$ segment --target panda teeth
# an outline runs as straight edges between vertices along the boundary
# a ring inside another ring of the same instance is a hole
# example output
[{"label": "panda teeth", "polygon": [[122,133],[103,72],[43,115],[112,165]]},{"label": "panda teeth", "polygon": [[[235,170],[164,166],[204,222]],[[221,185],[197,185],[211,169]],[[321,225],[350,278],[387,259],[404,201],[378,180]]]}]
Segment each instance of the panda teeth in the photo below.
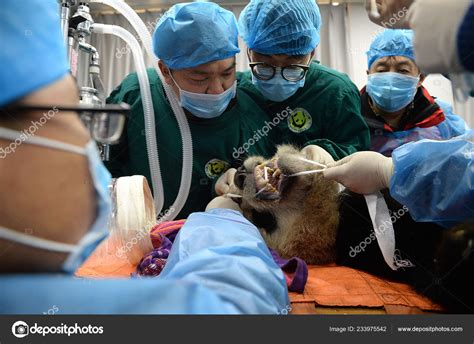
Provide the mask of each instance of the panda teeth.
[{"label": "panda teeth", "polygon": [[279,168],[278,168],[272,163],[267,164],[263,163],[255,167],[254,172],[255,181],[257,193],[261,197],[266,200],[275,199],[275,197],[279,196],[279,192],[278,189],[280,178],[282,174]]},{"label": "panda teeth", "polygon": [[267,191],[269,191],[271,193],[276,193],[277,191],[276,189],[272,184],[268,183],[266,187],[267,187]]}]

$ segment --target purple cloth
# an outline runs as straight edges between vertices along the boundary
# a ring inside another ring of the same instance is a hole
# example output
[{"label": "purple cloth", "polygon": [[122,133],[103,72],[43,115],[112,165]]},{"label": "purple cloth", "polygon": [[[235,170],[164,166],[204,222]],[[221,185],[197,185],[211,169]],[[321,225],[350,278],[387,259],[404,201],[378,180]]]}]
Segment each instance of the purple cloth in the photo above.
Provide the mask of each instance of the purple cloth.
[{"label": "purple cloth", "polygon": [[289,259],[285,259],[280,257],[274,250],[270,249],[272,257],[277,265],[281,268],[285,275],[289,291],[300,293],[303,293],[305,286],[307,282],[308,272],[308,268],[306,262],[301,259],[296,257]]},{"label": "purple cloth", "polygon": [[152,251],[142,258],[138,266],[134,276],[153,276],[155,277],[159,275],[165,266],[168,257],[172,246],[172,241],[165,236],[161,236],[161,246],[152,250]]}]

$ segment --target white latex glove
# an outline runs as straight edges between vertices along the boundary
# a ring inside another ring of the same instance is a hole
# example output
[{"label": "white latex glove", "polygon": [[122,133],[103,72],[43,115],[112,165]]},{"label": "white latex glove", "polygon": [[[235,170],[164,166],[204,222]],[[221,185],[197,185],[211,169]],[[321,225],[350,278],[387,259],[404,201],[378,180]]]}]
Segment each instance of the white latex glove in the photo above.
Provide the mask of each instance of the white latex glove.
[{"label": "white latex glove", "polygon": [[206,210],[207,211],[211,209],[222,208],[235,210],[241,213],[242,213],[242,211],[238,204],[231,199],[227,197],[221,196],[215,198],[207,205]]},{"label": "white latex glove", "polygon": [[215,185],[215,190],[217,194],[221,196],[226,194],[230,192],[231,188],[234,184],[234,176],[236,172],[236,168],[230,168],[222,175],[219,178]]},{"label": "white latex glove", "polygon": [[334,163],[334,159],[333,158],[326,150],[319,146],[315,145],[309,145],[307,146],[301,150],[301,153],[305,154],[309,160],[310,160],[326,165]]},{"label": "white latex glove", "polygon": [[370,20],[376,24],[388,29],[410,29],[410,24],[407,17],[409,8],[416,0],[375,0],[377,9],[377,12],[372,6],[374,0],[366,0],[366,7]]},{"label": "white latex glove", "polygon": [[376,152],[357,152],[340,160],[329,166],[323,173],[327,179],[334,180],[342,184],[350,190],[362,194],[370,194],[389,187],[391,178],[393,174],[393,163],[392,159],[384,156]]}]

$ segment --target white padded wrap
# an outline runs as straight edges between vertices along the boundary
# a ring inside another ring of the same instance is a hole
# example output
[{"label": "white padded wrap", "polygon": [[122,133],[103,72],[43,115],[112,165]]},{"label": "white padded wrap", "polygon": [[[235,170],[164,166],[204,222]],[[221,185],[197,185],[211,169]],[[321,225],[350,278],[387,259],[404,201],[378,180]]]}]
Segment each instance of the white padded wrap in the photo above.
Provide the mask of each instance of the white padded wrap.
[{"label": "white padded wrap", "polygon": [[153,249],[149,232],[156,223],[156,216],[153,199],[152,195],[145,177],[141,176],[132,176],[130,177],[124,177],[117,179],[115,186],[116,198],[116,226],[117,234],[122,242],[122,247],[125,252],[130,263],[137,265],[142,257]]}]

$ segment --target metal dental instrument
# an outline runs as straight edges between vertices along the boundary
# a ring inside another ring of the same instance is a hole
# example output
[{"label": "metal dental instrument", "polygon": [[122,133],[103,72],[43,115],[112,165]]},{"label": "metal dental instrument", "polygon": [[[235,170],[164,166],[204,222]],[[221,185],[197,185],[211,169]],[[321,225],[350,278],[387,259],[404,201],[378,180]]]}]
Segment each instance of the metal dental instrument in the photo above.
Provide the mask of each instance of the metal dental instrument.
[{"label": "metal dental instrument", "polygon": [[224,195],[224,197],[231,198],[243,198],[243,196],[231,193],[228,193]]},{"label": "metal dental instrument", "polygon": [[327,166],[323,164],[307,159],[300,157],[298,157],[299,160],[312,164],[316,165],[325,169],[327,168]]},{"label": "metal dental instrument", "polygon": [[323,164],[307,159],[300,157],[297,158],[300,160],[323,168],[321,169],[311,170],[299,172],[286,176],[289,177],[294,177],[298,176],[311,174],[318,173],[322,172],[327,169],[327,166]]}]

